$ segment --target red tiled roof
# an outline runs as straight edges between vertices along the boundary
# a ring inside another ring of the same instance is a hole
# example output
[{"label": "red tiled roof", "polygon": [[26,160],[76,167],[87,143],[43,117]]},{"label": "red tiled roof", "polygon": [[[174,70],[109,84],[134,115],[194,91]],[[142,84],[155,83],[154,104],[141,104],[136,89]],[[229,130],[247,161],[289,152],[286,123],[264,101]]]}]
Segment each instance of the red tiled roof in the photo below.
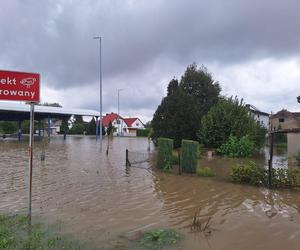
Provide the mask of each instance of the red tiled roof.
[{"label": "red tiled roof", "polygon": [[124,120],[128,127],[131,127],[132,125],[138,118],[126,118],[122,119]]},{"label": "red tiled roof", "polygon": [[[118,114],[114,113],[109,113],[111,114],[105,114],[107,115],[102,118],[102,123],[104,127],[107,127],[109,124],[109,122],[112,122],[118,118]],[[122,119],[121,115],[120,118],[121,119]]]}]

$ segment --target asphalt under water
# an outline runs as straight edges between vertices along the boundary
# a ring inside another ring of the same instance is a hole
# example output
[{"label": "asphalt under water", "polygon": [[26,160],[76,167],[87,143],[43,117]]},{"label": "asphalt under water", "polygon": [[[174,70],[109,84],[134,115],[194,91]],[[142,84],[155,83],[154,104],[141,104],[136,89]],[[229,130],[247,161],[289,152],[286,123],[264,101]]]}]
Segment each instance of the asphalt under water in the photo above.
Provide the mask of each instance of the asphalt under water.
[{"label": "asphalt under water", "polygon": [[[125,148],[146,152],[148,144],[147,139],[129,138],[114,138],[110,143],[109,156],[105,154],[106,140],[101,153],[99,145],[92,137],[70,137],[65,141],[60,138],[55,138],[46,147],[46,157],[44,162],[40,161],[42,142],[35,142],[33,185],[33,214],[50,224],[61,222],[59,230],[63,233],[72,235],[98,249],[113,249],[117,246],[126,246],[130,249],[141,249],[134,241],[142,231],[157,228],[174,228],[185,236],[182,242],[171,249],[279,249],[299,249],[300,241],[300,217],[299,213],[300,199],[299,191],[287,190],[274,190],[234,184],[221,178],[202,178],[194,176],[163,173],[152,168],[150,162],[141,163],[129,168],[125,168]],[[0,145],[0,213],[26,213],[27,205],[27,187],[28,151],[27,142],[3,141]],[[229,170],[221,167],[226,164],[226,160],[218,160],[212,161],[203,161],[199,163],[211,165],[221,173]],[[210,220],[205,232],[190,229],[195,213],[199,222],[204,225]]]}]

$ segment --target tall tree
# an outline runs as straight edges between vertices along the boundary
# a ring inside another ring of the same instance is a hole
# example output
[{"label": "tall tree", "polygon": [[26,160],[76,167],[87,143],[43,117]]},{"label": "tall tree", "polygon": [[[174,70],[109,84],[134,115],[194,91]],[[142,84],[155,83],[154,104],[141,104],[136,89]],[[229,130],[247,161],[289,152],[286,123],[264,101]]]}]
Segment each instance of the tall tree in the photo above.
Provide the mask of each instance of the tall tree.
[{"label": "tall tree", "polygon": [[196,120],[194,116],[195,111],[195,106],[192,100],[179,86],[178,80],[174,79],[169,83],[167,96],[163,99],[161,103],[158,107],[154,115],[151,123],[153,128],[153,133],[152,137],[155,142],[158,137],[165,137],[174,139],[174,146],[179,147],[182,139],[196,139],[196,131],[198,127],[199,121]]},{"label": "tall tree", "polygon": [[90,119],[92,120],[87,124],[87,134],[90,135],[95,135],[96,131],[96,122],[94,118]]},{"label": "tall tree", "polygon": [[202,65],[201,67],[197,68],[197,66],[194,62],[193,64],[189,65],[186,70],[183,76],[182,75],[180,86],[187,95],[192,98],[197,108],[197,118],[201,121],[202,116],[206,114],[212,106],[214,106],[218,101],[221,88],[218,82],[214,81],[212,75],[208,72],[207,68]]},{"label": "tall tree", "polygon": [[158,107],[153,117],[152,123],[153,131],[153,136],[154,141],[159,137],[168,137],[174,139],[174,143],[175,147],[179,147],[182,139],[189,139],[196,140],[197,138],[196,134],[200,126],[201,119],[208,111],[211,107],[217,103],[221,89],[218,82],[214,81],[211,75],[204,66],[203,66],[198,69],[195,63],[189,66],[188,66],[182,78],[180,83],[175,79],[171,80],[168,86],[167,96],[162,101]]}]

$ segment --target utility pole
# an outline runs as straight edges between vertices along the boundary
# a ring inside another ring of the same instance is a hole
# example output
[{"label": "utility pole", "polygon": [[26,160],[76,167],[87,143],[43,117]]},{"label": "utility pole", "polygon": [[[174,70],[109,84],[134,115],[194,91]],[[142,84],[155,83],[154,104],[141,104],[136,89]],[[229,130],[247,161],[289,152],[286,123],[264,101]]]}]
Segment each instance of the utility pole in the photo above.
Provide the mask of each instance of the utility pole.
[{"label": "utility pole", "polygon": [[99,67],[100,79],[100,101],[99,105],[100,113],[100,125],[99,123],[100,129],[100,150],[102,150],[102,38],[101,36],[98,36],[93,38],[94,39],[98,39],[99,41],[99,55],[100,63]]}]

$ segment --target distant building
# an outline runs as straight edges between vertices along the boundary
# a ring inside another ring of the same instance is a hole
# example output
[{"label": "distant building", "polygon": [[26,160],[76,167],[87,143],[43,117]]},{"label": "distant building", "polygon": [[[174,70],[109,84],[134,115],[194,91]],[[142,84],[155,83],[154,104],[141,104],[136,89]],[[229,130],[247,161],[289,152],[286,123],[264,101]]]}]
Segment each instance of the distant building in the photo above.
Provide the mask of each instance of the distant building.
[{"label": "distant building", "polygon": [[300,129],[300,112],[290,112],[287,110],[283,109],[270,117],[270,129],[271,131],[282,130],[289,130]]},{"label": "distant building", "polygon": [[270,131],[284,131],[287,135],[287,139],[288,157],[293,157],[299,152],[300,148],[300,112],[290,112],[284,109],[283,109],[270,117]]},{"label": "distant building", "polygon": [[250,113],[253,117],[257,123],[264,127],[264,128],[269,129],[269,114],[265,112],[263,112],[258,109],[254,106],[250,104],[246,104],[246,106],[248,109]]},{"label": "distant building", "polygon": [[145,126],[139,118],[135,117],[136,118],[124,118],[124,120],[127,126],[127,131],[129,135],[136,136],[136,133],[137,129],[145,129]]},{"label": "distant building", "polygon": [[124,118],[115,113],[108,113],[102,118],[102,123],[106,131],[108,127],[110,122],[111,122],[113,127],[115,128],[115,133],[114,131],[113,135],[128,136],[136,136],[136,133],[137,129],[145,129],[145,127],[141,120],[137,117],[133,118]]}]

